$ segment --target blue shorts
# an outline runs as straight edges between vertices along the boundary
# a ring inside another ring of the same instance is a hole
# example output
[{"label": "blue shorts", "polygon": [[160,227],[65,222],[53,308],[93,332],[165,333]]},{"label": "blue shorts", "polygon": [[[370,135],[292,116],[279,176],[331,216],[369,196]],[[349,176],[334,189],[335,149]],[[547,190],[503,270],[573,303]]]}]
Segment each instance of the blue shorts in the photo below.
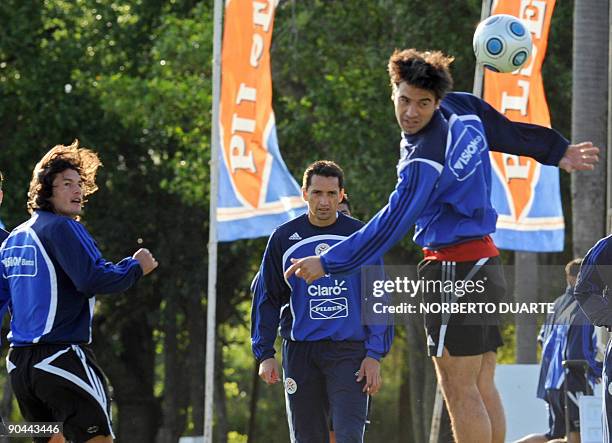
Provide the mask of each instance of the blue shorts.
[{"label": "blue shorts", "polygon": [[284,340],[282,349],[283,375],[287,412],[291,441],[295,443],[315,443],[328,442],[329,434],[329,420],[332,420],[337,442],[346,443],[362,443],[366,425],[369,397],[363,390],[365,379],[356,383],[356,375],[366,354],[364,342],[339,342],[329,341],[297,342]]}]

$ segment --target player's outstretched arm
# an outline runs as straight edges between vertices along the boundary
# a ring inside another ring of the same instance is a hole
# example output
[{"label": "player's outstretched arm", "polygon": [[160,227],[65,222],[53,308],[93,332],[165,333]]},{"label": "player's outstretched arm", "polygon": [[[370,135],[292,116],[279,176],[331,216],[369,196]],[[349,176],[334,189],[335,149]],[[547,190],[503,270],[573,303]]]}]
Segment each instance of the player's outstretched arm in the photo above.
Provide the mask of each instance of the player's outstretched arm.
[{"label": "player's outstretched arm", "polygon": [[295,273],[296,276],[303,279],[309,284],[325,275],[325,272],[321,263],[320,257],[316,256],[311,256],[299,259],[291,258],[292,265],[285,271],[285,278],[288,278]]},{"label": "player's outstretched arm", "polygon": [[570,173],[576,171],[589,170],[593,170],[596,164],[599,160],[599,148],[595,146],[594,147],[592,142],[588,141],[569,145],[564,155],[559,162],[558,167]]},{"label": "player's outstretched arm", "polygon": [[[65,217],[53,224],[53,230],[51,234],[55,239],[62,240],[48,242],[49,254],[55,257],[60,266],[70,278],[78,291],[86,295],[119,293],[128,290],[144,273],[139,261],[131,257],[122,260],[115,264],[104,259],[95,242],[83,225],[76,221]],[[147,271],[151,271],[154,264],[149,263]]]},{"label": "player's outstretched arm", "polygon": [[142,269],[143,275],[144,276],[148,274],[158,267],[158,262],[150,252],[149,249],[141,248],[134,253],[133,258],[138,261]]}]

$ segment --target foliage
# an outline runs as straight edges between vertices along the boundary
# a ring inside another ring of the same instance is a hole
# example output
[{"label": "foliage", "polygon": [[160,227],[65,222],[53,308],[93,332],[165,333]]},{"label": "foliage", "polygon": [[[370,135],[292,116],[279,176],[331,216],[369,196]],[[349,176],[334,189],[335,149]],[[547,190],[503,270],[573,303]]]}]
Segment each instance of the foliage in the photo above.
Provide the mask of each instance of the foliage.
[{"label": "foliage", "polygon": [[[206,285],[211,103],[212,2],[189,0],[48,0],[37,2],[3,0],[0,4],[0,165],[6,177],[2,220],[12,229],[25,219],[25,192],[34,163],[55,143],[69,143],[75,138],[98,151],[105,165],[99,175],[100,191],[90,199],[84,221],[107,258],[116,260],[146,245],[160,260],[161,268],[125,295],[99,298],[94,337],[95,349],[115,388],[120,439],[141,442],[130,433],[133,412],[149,424],[150,439],[165,429],[172,436],[202,433],[203,369]],[[480,1],[451,2],[440,0],[419,3],[382,0],[355,2],[312,0],[285,0],[278,5],[272,51],[274,102],[279,142],[288,167],[296,177],[314,159],[327,158],[337,161],[347,173],[347,187],[358,217],[367,220],[383,205],[394,184],[399,134],[391,106],[386,63],[393,48],[413,47],[443,50],[457,57],[452,67],[457,90],[471,90],[473,77],[472,33],[480,15]],[[259,239],[219,245],[218,327],[225,404],[228,412],[225,431],[230,442],[243,442],[247,433],[254,364],[249,350],[249,283],[258,266],[266,239]],[[554,122],[566,135],[569,131],[570,73],[571,5],[558,1],[544,73]],[[385,384],[374,404],[370,441],[395,441],[400,418],[389,410],[396,410],[408,346],[403,331],[383,365]],[[269,441],[288,441],[281,386],[260,387],[257,429]],[[388,256],[388,263],[415,264],[421,254],[408,237]],[[513,351],[507,346],[500,360],[513,361]]]}]

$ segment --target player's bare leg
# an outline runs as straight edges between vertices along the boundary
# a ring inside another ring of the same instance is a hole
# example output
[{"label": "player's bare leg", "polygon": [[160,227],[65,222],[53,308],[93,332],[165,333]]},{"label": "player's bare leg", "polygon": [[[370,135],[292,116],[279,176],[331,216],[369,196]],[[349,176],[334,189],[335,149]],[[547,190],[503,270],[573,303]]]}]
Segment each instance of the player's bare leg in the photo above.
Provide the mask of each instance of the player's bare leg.
[{"label": "player's bare leg", "polygon": [[503,443],[505,440],[506,426],[504,412],[501,399],[494,383],[494,379],[496,362],[496,354],[493,352],[488,352],[482,355],[482,361],[477,383],[479,390],[487,411],[491,425],[492,433],[492,443]]},{"label": "player's bare leg", "polygon": [[492,433],[491,422],[477,384],[482,362],[482,355],[453,357],[444,349],[443,357],[433,357],[439,382],[448,408],[455,439],[457,443],[491,442]]}]

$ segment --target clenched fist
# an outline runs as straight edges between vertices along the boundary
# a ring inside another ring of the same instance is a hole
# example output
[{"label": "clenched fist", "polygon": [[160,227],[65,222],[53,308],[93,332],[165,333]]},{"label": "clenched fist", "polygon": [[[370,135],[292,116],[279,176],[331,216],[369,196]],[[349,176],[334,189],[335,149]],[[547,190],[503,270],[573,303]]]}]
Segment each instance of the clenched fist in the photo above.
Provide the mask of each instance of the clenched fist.
[{"label": "clenched fist", "polygon": [[142,269],[144,275],[146,275],[153,271],[158,265],[158,263],[154,257],[147,248],[140,248],[132,257],[138,261]]}]

